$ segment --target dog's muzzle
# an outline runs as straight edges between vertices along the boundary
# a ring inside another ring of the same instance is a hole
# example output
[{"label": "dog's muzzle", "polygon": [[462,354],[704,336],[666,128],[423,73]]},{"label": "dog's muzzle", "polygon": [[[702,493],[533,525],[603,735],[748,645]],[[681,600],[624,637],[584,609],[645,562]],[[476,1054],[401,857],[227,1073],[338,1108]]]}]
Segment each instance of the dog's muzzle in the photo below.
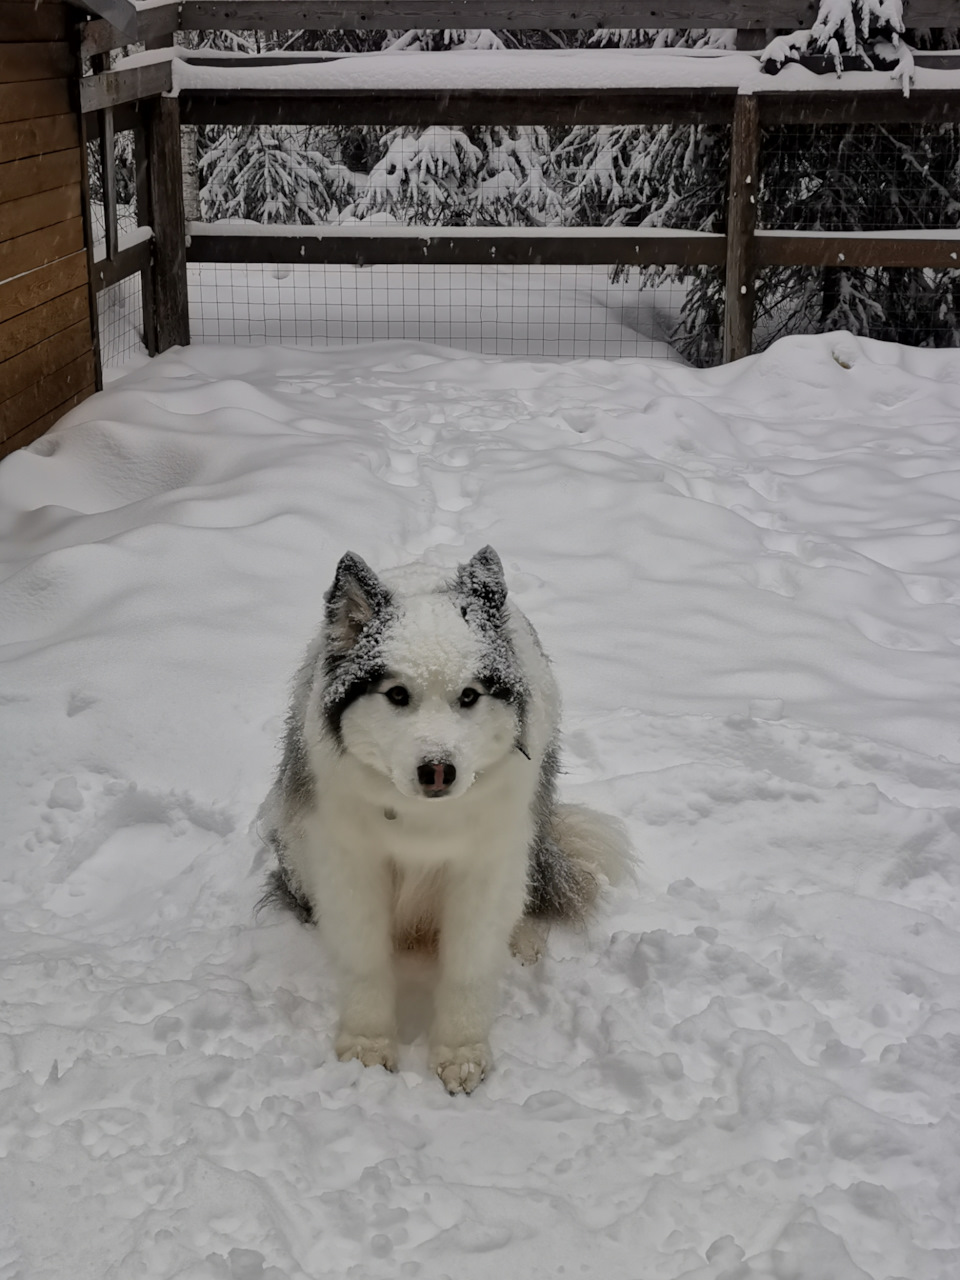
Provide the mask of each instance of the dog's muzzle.
[{"label": "dog's muzzle", "polygon": [[417,769],[417,778],[424,795],[431,798],[439,797],[448,793],[456,778],[456,769],[454,765],[448,762],[431,760],[421,763]]}]

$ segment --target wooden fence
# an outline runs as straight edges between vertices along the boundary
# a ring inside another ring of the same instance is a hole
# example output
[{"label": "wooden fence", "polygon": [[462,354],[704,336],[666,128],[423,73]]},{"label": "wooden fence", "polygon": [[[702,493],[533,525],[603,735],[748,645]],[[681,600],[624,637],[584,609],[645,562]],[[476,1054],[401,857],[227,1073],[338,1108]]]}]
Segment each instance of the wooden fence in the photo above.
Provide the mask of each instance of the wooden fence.
[{"label": "wooden fence", "polygon": [[[104,56],[130,39],[104,19],[85,24],[79,49],[92,68],[75,86],[84,139],[101,143],[106,245],[87,279],[79,246],[71,240],[75,277],[59,266],[51,278],[74,281],[30,307],[58,300],[50,315],[73,317],[86,288],[97,290],[139,273],[143,289],[146,342],[150,353],[188,342],[187,262],[564,264],[607,263],[724,267],[726,273],[725,358],[734,359],[751,351],[754,275],[763,266],[957,267],[960,235],[824,234],[755,229],[761,130],[783,124],[883,124],[960,122],[960,65],[955,87],[914,89],[908,98],[881,73],[862,94],[838,88],[832,76],[810,91],[778,91],[775,77],[752,94],[729,82],[626,88],[407,88],[243,88],[243,69],[224,87],[175,87],[169,58],[111,71]],[[181,163],[182,126],[265,123],[399,125],[713,124],[731,127],[730,186],[726,234],[648,232],[631,229],[525,234],[517,230],[410,228],[405,236],[376,227],[326,229],[269,237],[185,225]],[[817,6],[804,0],[670,0],[654,5],[616,0],[587,15],[549,0],[492,0],[470,5],[460,0],[233,0],[185,0],[140,12],[140,36],[149,49],[171,44],[179,30],[491,27],[495,29],[730,26],[766,39],[772,21],[779,29],[809,26]],[[147,231],[125,243],[118,233],[113,138],[126,128],[135,131],[138,219]],[[23,443],[95,383],[95,336],[77,355],[77,376],[87,379],[41,416],[6,432],[12,445]],[[956,20],[955,0],[907,0],[910,25],[946,26]],[[62,111],[69,136],[60,150],[77,152],[76,118]],[[4,300],[17,294],[17,281],[0,286],[0,342]],[[36,355],[18,367],[21,380],[44,366]],[[269,60],[238,56],[232,64],[254,71]],[[44,254],[60,254],[53,234],[40,231]],[[0,0],[0,20],[8,9],[27,10],[25,0]],[[4,409],[6,360],[0,367],[0,423]],[[91,331],[89,309],[58,332],[83,324]],[[930,56],[919,64],[950,66],[951,58]]]}]

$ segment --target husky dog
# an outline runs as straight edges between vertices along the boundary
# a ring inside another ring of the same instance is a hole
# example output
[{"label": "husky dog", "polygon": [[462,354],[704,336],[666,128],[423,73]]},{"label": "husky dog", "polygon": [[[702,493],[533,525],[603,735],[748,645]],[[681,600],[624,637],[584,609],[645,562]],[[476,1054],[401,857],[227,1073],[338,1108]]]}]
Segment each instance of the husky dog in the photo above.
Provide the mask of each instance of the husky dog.
[{"label": "husky dog", "polygon": [[598,875],[614,872],[627,853],[619,823],[579,806],[557,804],[559,697],[548,661],[527,618],[509,602],[500,558],[488,545],[450,575],[416,564],[379,577],[357,554],[344,554],[326,597],[326,618],[296,677],[279,774],[261,810],[262,829],[279,860],[263,902],[273,901],[318,924],[339,983],[338,1057],[397,1069],[393,948],[420,945],[436,948],[439,964],[429,1062],[450,1093],[473,1091],[491,1065],[488,1043],[500,975],[511,947],[523,960],[536,960],[551,919],[582,921],[598,891]]}]

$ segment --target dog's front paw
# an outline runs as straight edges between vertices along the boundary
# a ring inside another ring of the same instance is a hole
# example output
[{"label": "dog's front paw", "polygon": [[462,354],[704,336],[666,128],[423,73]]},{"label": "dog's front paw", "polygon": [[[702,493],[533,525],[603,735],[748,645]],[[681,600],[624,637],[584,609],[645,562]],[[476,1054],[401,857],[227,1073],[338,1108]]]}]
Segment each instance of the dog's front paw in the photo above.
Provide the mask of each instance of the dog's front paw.
[{"label": "dog's front paw", "polygon": [[472,1093],[484,1078],[492,1064],[488,1046],[482,1042],[454,1047],[436,1046],[431,1055],[431,1067],[439,1077],[450,1094]]},{"label": "dog's front paw", "polygon": [[358,1058],[364,1066],[384,1066],[388,1071],[395,1072],[398,1066],[397,1047],[395,1040],[386,1036],[370,1037],[341,1031],[337,1038],[335,1047],[338,1058],[343,1062]]}]

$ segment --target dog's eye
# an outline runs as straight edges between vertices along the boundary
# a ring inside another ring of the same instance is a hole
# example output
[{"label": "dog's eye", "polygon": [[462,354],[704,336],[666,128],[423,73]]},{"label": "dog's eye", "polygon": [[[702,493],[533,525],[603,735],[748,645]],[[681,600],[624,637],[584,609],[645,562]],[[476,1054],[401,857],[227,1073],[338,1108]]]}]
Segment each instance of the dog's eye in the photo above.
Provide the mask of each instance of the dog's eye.
[{"label": "dog's eye", "polygon": [[467,687],[461,693],[459,700],[460,707],[467,708],[474,706],[477,702],[480,696],[477,690],[473,688]]},{"label": "dog's eye", "polygon": [[408,706],[410,699],[409,692],[405,686],[397,685],[392,687],[385,692],[385,696],[392,705],[399,707]]}]

